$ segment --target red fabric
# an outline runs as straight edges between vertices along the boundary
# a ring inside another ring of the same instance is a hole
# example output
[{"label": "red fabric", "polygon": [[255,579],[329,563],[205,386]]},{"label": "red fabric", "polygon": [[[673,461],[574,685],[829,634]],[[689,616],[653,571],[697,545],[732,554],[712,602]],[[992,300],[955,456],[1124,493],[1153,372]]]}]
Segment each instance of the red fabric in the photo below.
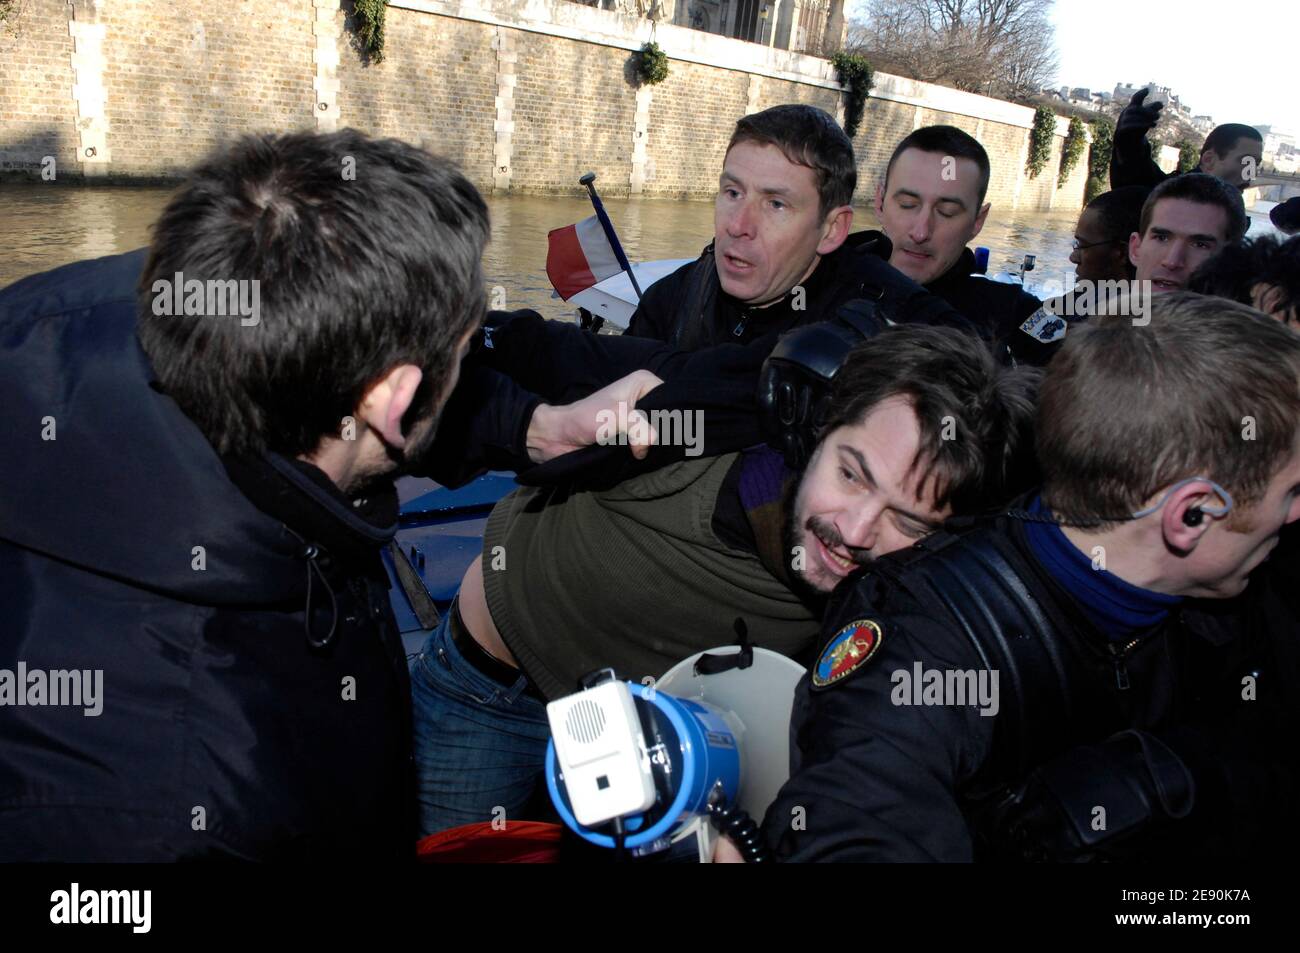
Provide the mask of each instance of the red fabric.
[{"label": "red fabric", "polygon": [[418,860],[423,863],[553,863],[558,861],[561,826],[553,823],[522,821],[509,821],[503,829],[493,828],[493,822],[483,822],[466,825],[430,835],[417,844]]},{"label": "red fabric", "polygon": [[597,283],[579,239],[576,224],[549,231],[548,236],[548,248],[546,267],[548,277],[561,298],[567,301],[575,295]]}]

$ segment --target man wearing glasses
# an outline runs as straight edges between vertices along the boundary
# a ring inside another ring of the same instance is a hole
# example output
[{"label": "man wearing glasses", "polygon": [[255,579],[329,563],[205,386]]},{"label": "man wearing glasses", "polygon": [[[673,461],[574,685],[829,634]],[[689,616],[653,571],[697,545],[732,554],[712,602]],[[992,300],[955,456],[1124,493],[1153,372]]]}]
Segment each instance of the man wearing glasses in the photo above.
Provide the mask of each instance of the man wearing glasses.
[{"label": "man wearing glasses", "polygon": [[1070,261],[1076,268],[1076,287],[1084,282],[1131,280],[1135,274],[1135,269],[1129,260],[1127,250],[1130,235],[1139,230],[1140,214],[1149,191],[1137,185],[1103,193],[1092,200],[1081,214],[1075,229]]}]

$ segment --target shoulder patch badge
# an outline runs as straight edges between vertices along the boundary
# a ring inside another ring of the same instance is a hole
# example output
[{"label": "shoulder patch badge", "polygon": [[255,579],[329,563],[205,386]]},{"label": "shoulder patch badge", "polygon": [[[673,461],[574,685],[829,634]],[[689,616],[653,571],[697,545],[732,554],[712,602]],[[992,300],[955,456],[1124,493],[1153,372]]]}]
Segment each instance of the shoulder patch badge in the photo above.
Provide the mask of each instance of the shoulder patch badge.
[{"label": "shoulder patch badge", "polygon": [[1067,322],[1062,318],[1049,312],[1046,308],[1040,308],[1019,327],[1022,331],[1036,340],[1046,343],[1054,342],[1065,337],[1068,327]]},{"label": "shoulder patch badge", "polygon": [[813,689],[826,688],[842,680],[867,662],[876,651],[882,641],[883,633],[879,623],[868,619],[860,619],[845,625],[827,644],[813,668],[811,682]]}]

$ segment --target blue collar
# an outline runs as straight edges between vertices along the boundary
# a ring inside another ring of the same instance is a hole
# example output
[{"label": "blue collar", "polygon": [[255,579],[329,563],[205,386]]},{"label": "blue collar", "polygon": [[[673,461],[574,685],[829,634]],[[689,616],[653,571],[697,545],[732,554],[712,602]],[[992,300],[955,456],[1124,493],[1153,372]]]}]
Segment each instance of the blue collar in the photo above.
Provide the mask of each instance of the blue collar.
[{"label": "blue collar", "polygon": [[[1094,568],[1093,561],[1067,538],[1059,525],[1052,523],[1026,521],[1024,525],[1027,539],[1034,553],[1052,577],[1077,603],[1097,629],[1113,641],[1124,641],[1165,621],[1173,608],[1183,602],[1182,597],[1163,594],[1135,586],[1104,569]],[[1040,497],[1035,495],[1028,510],[1033,514],[1050,514]]]}]

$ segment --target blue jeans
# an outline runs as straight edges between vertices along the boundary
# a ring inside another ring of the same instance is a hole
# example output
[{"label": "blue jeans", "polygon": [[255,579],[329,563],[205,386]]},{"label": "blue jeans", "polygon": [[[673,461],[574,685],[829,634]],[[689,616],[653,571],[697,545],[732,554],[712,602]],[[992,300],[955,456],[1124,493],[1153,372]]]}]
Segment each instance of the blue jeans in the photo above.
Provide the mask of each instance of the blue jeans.
[{"label": "blue jeans", "polygon": [[421,836],[469,823],[485,821],[535,819],[527,816],[530,803],[544,786],[544,760],[550,732],[543,701],[523,693],[529,683],[523,675],[509,689],[477,670],[465,660],[449,634],[450,609],[410,664],[413,699],[414,738]]}]

